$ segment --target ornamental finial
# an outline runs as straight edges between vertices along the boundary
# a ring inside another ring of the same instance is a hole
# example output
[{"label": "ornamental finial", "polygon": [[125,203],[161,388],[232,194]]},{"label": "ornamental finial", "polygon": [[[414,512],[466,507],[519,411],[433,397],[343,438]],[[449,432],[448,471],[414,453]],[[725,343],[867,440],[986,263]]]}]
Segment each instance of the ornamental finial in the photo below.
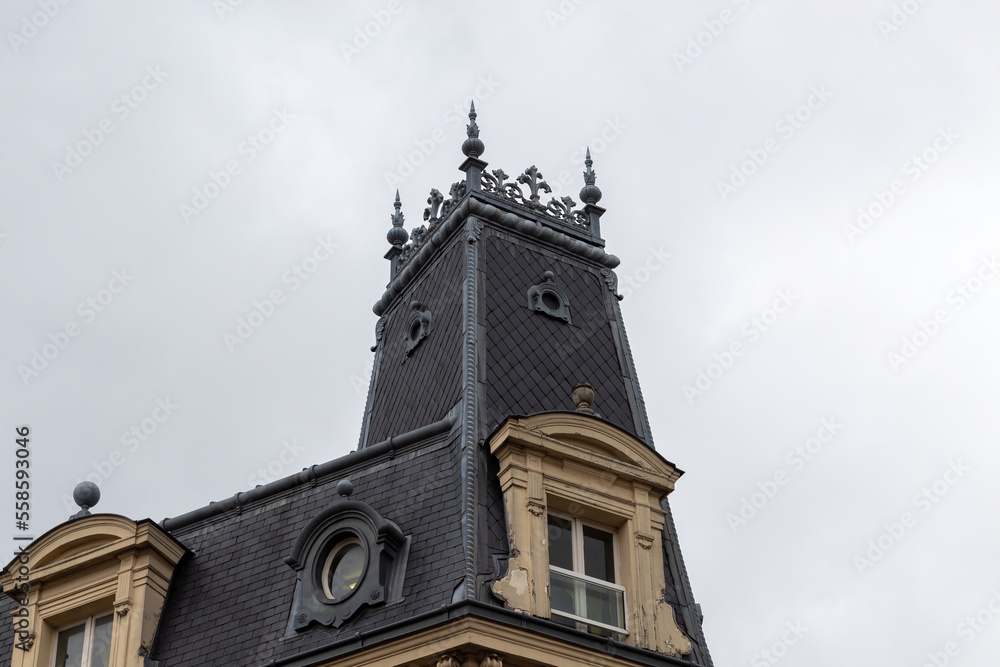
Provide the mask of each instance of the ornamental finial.
[{"label": "ornamental finial", "polygon": [[595,395],[594,387],[590,383],[584,382],[574,384],[571,394],[572,399],[576,407],[575,411],[586,414],[593,415],[595,414],[592,407]]},{"label": "ornamental finial", "polygon": [[90,510],[99,502],[101,495],[99,487],[94,483],[90,481],[79,482],[74,489],[73,494],[73,499],[80,508],[78,512],[69,518],[74,519],[90,516]]},{"label": "ornamental finial", "polygon": [[479,138],[479,128],[476,122],[477,114],[474,106],[474,102],[471,102],[469,116],[470,122],[467,126],[467,138],[462,145],[462,151],[468,157],[477,158],[483,154],[485,150],[484,144]]},{"label": "ornamental finial", "polygon": [[586,153],[585,163],[586,169],[584,173],[585,186],[580,192],[580,196],[584,203],[591,204],[595,204],[602,198],[602,192],[596,185],[596,172],[592,169],[593,161],[588,147]]},{"label": "ornamental finial", "polygon": [[395,211],[391,216],[392,226],[387,234],[387,239],[389,243],[395,247],[399,247],[406,243],[409,237],[408,233],[403,227],[404,221],[404,217],[401,211],[401,203],[398,189],[397,188],[394,206]]}]

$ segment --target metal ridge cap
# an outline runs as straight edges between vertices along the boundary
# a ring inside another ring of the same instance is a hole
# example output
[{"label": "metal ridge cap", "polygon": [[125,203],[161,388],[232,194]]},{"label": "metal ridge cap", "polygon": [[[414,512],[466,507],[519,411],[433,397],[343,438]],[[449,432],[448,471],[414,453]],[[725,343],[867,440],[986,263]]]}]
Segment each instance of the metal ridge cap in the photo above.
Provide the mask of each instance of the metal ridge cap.
[{"label": "metal ridge cap", "polygon": [[429,261],[436,250],[444,245],[464,219],[472,214],[534,237],[583,257],[611,269],[620,265],[620,260],[617,256],[607,253],[599,246],[576,238],[570,234],[544,222],[537,215],[522,207],[517,207],[518,214],[507,210],[507,203],[486,193],[469,192],[444,221],[442,221],[417,252],[391,282],[380,298],[373,306],[373,312],[379,316],[383,315],[391,304],[405,289],[417,274]]},{"label": "metal ridge cap", "polygon": [[481,191],[473,194],[477,194],[488,199],[490,203],[499,204],[500,208],[507,208],[516,213],[521,214],[543,225],[551,226],[556,230],[578,239],[582,240],[586,243],[603,248],[606,241],[602,238],[593,236],[589,230],[571,224],[562,219],[547,215],[524,204],[504,197],[496,193],[488,191]]},{"label": "metal ridge cap", "polygon": [[450,415],[440,420],[401,434],[375,444],[321,464],[315,464],[296,473],[250,490],[238,493],[221,501],[211,503],[176,517],[165,518],[159,523],[160,527],[169,532],[191,525],[198,522],[244,506],[255,501],[271,497],[285,491],[392,452],[400,448],[433,436],[449,431],[457,421],[457,415]]},{"label": "metal ridge cap", "polygon": [[536,215],[528,216],[531,212],[526,210],[522,216],[520,206],[517,213],[504,210],[508,203],[486,194],[470,197],[470,213],[504,226],[535,237],[543,241],[564,249],[611,269],[617,267],[621,262],[617,256],[607,253],[600,247],[592,243],[575,238],[563,231],[545,223]]},{"label": "metal ridge cap", "polygon": [[434,231],[424,242],[416,253],[405,264],[373,307],[373,312],[380,317],[385,312],[392,301],[401,294],[415,276],[429,261],[435,250],[444,245],[458,226],[459,221],[467,217],[469,210],[470,193],[451,211],[447,218],[440,223]]}]

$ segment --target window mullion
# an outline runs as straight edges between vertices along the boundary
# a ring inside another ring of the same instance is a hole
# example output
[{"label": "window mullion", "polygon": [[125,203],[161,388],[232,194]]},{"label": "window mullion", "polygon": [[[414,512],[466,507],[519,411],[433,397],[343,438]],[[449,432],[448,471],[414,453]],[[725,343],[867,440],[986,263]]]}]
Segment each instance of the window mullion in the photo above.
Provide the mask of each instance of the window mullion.
[{"label": "window mullion", "polygon": [[[572,528],[572,532],[574,552],[574,572],[581,574],[585,574],[584,548],[582,522],[579,518],[573,518]],[[587,619],[586,586],[584,583],[577,580],[574,586],[576,615]]]},{"label": "window mullion", "polygon": [[81,667],[90,667],[90,656],[92,648],[95,620],[94,615],[86,619],[84,634],[84,638],[82,652]]}]

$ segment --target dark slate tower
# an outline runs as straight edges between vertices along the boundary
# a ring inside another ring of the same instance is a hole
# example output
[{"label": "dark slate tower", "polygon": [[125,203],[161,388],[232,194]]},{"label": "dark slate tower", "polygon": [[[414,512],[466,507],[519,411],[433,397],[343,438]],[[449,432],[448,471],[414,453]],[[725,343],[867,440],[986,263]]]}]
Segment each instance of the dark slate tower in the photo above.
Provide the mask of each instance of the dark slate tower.
[{"label": "dark slate tower", "polygon": [[609,667],[712,665],[666,498],[682,473],[655,449],[621,315],[614,271],[620,260],[603,249],[601,195],[588,151],[580,206],[569,197],[541,201],[550,188],[535,165],[514,176],[488,169],[472,108],[461,171],[447,198],[431,189],[421,226],[407,233],[398,192],[388,234],[390,282],[378,302],[374,367],[357,451],[157,523],[83,511],[35,540],[0,571],[0,613],[12,611],[18,633],[0,633],[0,667],[83,664],[83,646],[94,646],[94,659],[115,667],[229,665],[240,667],[566,667],[595,663]]},{"label": "dark slate tower", "polygon": [[[358,450],[442,420],[456,423],[454,446],[440,463],[454,478],[434,504],[442,523],[456,522],[462,527],[453,544],[441,545],[439,564],[457,557],[451,601],[470,600],[498,606],[494,583],[508,571],[512,550],[497,463],[486,442],[509,418],[559,412],[583,412],[570,390],[584,382],[595,389],[591,413],[656,452],[622,317],[615,270],[620,259],[606,252],[601,232],[601,192],[588,148],[580,206],[570,197],[541,199],[552,191],[535,165],[512,177],[500,169],[488,170],[473,105],[462,150],[466,157],[459,168],[466,176],[451,185],[447,198],[432,188],[423,213],[424,224],[406,234],[398,191],[389,235],[390,283],[372,310],[378,316],[374,364]],[[677,626],[692,643],[683,658],[699,665],[712,665],[701,627],[701,610],[694,600],[666,497],[659,503],[665,515],[661,540],[666,602],[671,606]],[[630,595],[656,595],[655,591],[632,591]]]}]

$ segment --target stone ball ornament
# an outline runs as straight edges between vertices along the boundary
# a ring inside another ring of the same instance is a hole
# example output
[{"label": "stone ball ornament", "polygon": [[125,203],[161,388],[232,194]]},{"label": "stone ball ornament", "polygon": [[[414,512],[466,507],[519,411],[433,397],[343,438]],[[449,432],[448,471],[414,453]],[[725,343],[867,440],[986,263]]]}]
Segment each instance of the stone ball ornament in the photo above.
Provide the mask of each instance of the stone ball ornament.
[{"label": "stone ball ornament", "polygon": [[95,483],[88,481],[80,482],[74,489],[73,494],[73,501],[81,508],[79,512],[69,518],[76,518],[90,515],[89,510],[95,506],[99,501],[101,497],[100,489]]}]

